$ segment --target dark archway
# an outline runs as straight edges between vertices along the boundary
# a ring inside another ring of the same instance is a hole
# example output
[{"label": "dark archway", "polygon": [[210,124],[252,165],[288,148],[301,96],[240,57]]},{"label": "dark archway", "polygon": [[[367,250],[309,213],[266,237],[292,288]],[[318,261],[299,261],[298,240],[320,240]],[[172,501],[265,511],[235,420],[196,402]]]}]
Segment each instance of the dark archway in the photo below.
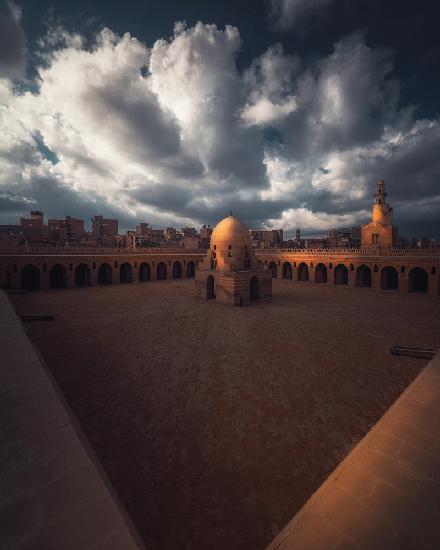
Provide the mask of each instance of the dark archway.
[{"label": "dark archway", "polygon": [[367,266],[365,264],[361,264],[356,270],[356,286],[359,287],[371,287],[372,283],[372,278],[371,269]]},{"label": "dark archway", "polygon": [[419,267],[415,267],[409,272],[408,285],[408,291],[413,292],[426,293],[428,290],[428,273],[423,269]]},{"label": "dark archway", "polygon": [[381,288],[389,290],[398,290],[398,272],[394,267],[388,266],[382,269],[381,274]]},{"label": "dark archway", "polygon": [[320,263],[316,265],[315,270],[315,283],[327,283],[327,267],[322,263]]},{"label": "dark archway", "polygon": [[132,270],[132,265],[127,262],[125,262],[121,264],[120,269],[120,283],[123,284],[128,283],[132,283],[133,279]]},{"label": "dark archway", "polygon": [[195,266],[194,262],[191,261],[187,263],[187,268],[186,270],[187,274],[187,278],[194,278],[195,276]]},{"label": "dark archway", "polygon": [[151,279],[151,271],[150,266],[148,263],[144,262],[139,266],[139,281],[143,282],[152,280]]},{"label": "dark archway", "polygon": [[21,289],[31,291],[40,290],[40,272],[38,268],[34,265],[28,263],[21,271]]},{"label": "dark archway", "polygon": [[166,266],[163,262],[159,262],[157,265],[157,280],[165,280],[167,276],[167,270]]},{"label": "dark archway", "polygon": [[337,285],[348,285],[348,270],[343,264],[339,264],[335,267],[334,272],[334,284]]},{"label": "dark archway", "polygon": [[75,272],[75,285],[80,287],[83,286],[89,286],[90,284],[90,270],[86,263],[81,263],[76,267]]},{"label": "dark archway", "polygon": [[282,278],[285,279],[292,279],[292,267],[290,263],[291,262],[284,262],[282,266]]},{"label": "dark archway", "polygon": [[254,276],[250,280],[250,299],[251,301],[258,300],[260,292],[259,287],[260,286],[258,278]]},{"label": "dark archway", "polygon": [[298,281],[305,282],[309,280],[309,270],[307,264],[303,262],[301,262],[298,267],[298,272],[297,270],[298,276]]},{"label": "dark archway", "polygon": [[206,286],[207,295],[207,299],[214,299],[215,297],[215,291],[214,278],[211,274],[209,277],[208,275]]},{"label": "dark archway", "polygon": [[67,284],[67,274],[66,269],[63,265],[59,264],[55,264],[50,270],[49,276],[50,288],[53,289],[57,289],[66,288]]},{"label": "dark archway", "polygon": [[178,261],[177,261],[173,263],[172,270],[172,275],[173,279],[180,279],[182,275],[182,267],[180,262]]},{"label": "dark archway", "polygon": [[98,270],[98,281],[99,285],[112,284],[113,280],[113,272],[111,267],[108,263],[104,263],[102,264],[101,264]]},{"label": "dark archway", "polygon": [[277,278],[277,266],[275,262],[271,261],[268,266],[268,269],[270,269],[272,273],[272,278]]}]

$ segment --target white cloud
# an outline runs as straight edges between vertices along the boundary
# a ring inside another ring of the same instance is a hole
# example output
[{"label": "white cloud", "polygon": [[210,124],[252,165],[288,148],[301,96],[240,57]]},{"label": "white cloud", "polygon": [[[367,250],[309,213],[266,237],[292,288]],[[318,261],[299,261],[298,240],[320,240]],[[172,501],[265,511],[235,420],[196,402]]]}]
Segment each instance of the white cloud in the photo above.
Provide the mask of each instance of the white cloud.
[{"label": "white cloud", "polygon": [[[412,108],[398,109],[398,83],[393,79],[390,53],[367,47],[363,36],[357,33],[338,42],[330,55],[306,64],[296,56],[285,54],[279,45],[272,46],[241,73],[235,60],[242,42],[237,28],[198,24],[191,28],[177,23],[173,37],[148,47],[127,33],[121,37],[107,29],[100,33],[90,48],[80,35],[70,35],[63,29],[55,29],[42,41],[45,51],[39,71],[36,92],[23,92],[8,79],[0,80],[0,210],[3,220],[10,221],[11,212],[21,213],[33,204],[52,216],[70,213],[87,217],[98,211],[119,216],[125,226],[141,219],[157,225],[215,222],[231,209],[251,225],[285,224],[285,228],[321,231],[330,226],[360,222],[368,217],[375,178],[382,176],[388,181],[391,200],[404,210],[420,193],[438,200],[440,128],[437,120],[416,120]],[[419,201],[421,209],[433,219],[432,210]]]}]

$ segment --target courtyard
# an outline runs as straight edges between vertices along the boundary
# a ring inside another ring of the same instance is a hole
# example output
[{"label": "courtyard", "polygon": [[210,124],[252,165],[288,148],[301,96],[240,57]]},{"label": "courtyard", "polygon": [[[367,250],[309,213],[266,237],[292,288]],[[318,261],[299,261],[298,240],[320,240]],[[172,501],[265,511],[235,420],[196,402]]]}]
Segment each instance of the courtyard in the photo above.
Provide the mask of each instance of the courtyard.
[{"label": "courtyard", "polygon": [[243,308],[236,308],[194,299],[194,280],[178,280],[53,291],[10,296],[18,313],[55,313],[55,322],[26,324],[26,330],[45,360],[87,436],[117,492],[142,535],[147,548],[196,550],[203,549],[263,549],[425,366],[426,360],[391,356],[389,349],[395,344],[437,348],[440,325],[439,300],[426,296],[359,288],[344,288],[274,279],[272,300]]}]

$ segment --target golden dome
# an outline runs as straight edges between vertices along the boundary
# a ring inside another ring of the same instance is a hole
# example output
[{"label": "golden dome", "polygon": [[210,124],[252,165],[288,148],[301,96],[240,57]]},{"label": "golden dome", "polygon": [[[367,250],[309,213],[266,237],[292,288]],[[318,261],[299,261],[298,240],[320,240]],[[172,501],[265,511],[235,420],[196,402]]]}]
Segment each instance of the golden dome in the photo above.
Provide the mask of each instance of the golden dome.
[{"label": "golden dome", "polygon": [[219,222],[214,229],[211,236],[211,250],[216,245],[217,250],[224,250],[229,248],[229,246],[234,249],[246,246],[250,247],[250,234],[248,228],[236,218],[234,216],[230,215]]}]

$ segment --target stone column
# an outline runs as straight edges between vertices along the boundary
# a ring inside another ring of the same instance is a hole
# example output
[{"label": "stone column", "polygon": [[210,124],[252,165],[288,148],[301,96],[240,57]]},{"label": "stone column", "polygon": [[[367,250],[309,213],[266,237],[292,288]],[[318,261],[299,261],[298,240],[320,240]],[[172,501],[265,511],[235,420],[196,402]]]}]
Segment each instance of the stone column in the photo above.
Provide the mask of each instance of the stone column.
[{"label": "stone column", "polygon": [[91,262],[88,264],[90,271],[90,284],[91,286],[95,286],[98,285],[98,262],[95,262],[95,269],[93,269],[93,262]]},{"label": "stone column", "polygon": [[398,291],[402,293],[408,293],[408,275],[406,270],[405,268],[405,273],[401,273],[401,269],[399,266],[398,273]]},{"label": "stone column", "polygon": [[431,296],[439,296],[440,292],[440,276],[438,272],[438,269],[435,269],[435,274],[431,274],[431,272],[429,272],[428,279],[428,294]]},{"label": "stone column", "polygon": [[348,287],[352,288],[356,287],[356,270],[351,271],[349,268],[348,275]]},{"label": "stone column", "polygon": [[43,263],[39,264],[37,264],[40,271],[40,289],[44,291],[49,290],[50,288],[50,270],[53,264],[50,264],[46,262],[47,263],[47,267],[46,271],[43,271]]},{"label": "stone column", "polygon": [[[70,263],[66,265],[67,272],[66,270],[66,288],[74,288],[75,286],[75,268],[76,268],[75,264],[71,263]],[[72,270],[70,270],[70,265],[72,265]]]},{"label": "stone column", "polygon": [[333,265],[331,269],[330,268],[330,261],[327,265],[327,285],[329,286],[333,286],[334,284],[334,269],[335,265],[333,262]]},{"label": "stone column", "polygon": [[372,288],[379,289],[381,288],[381,276],[380,272],[381,266],[378,266],[378,270],[376,273],[374,270],[374,266],[375,265],[371,266],[372,272]]}]

